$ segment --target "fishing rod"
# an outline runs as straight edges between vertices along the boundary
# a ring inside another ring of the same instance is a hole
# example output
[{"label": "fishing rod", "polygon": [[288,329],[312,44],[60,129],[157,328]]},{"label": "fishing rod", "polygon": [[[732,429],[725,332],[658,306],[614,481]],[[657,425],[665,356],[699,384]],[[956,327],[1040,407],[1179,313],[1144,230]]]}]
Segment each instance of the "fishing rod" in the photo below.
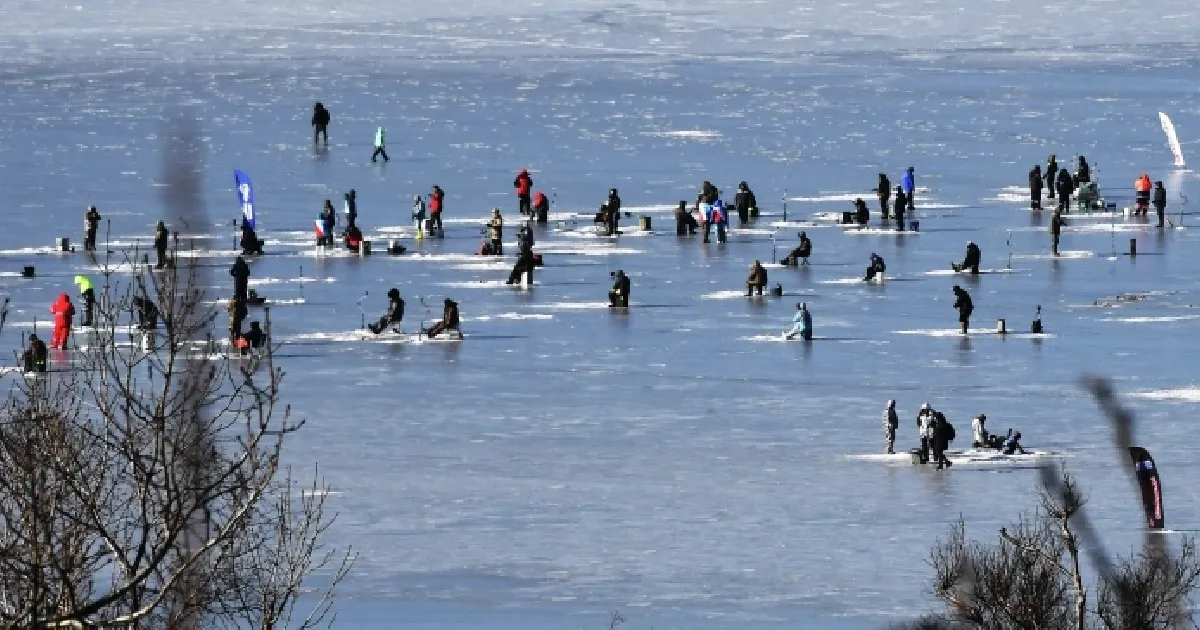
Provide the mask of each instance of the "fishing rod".
[{"label": "fishing rod", "polygon": [[785,188],[782,199],[782,220],[785,224],[787,221],[787,196],[788,190]]},{"label": "fishing rod", "polygon": [[1011,235],[1012,231],[1008,229],[1006,239],[1006,245],[1008,249],[1008,261],[1006,265],[1006,270],[1011,270],[1011,263],[1013,254],[1011,244]]},{"label": "fishing rod", "polygon": [[364,291],[364,294],[356,301],[356,305],[357,305],[360,311],[360,330],[366,330],[365,321],[365,312],[362,306],[362,302],[368,297],[370,291]]}]

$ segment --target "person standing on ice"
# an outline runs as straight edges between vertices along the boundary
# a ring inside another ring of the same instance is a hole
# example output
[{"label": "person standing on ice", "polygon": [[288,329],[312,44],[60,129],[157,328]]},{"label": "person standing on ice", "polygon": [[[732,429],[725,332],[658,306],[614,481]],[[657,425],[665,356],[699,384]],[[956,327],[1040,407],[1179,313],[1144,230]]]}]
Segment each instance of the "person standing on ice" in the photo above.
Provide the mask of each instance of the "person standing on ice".
[{"label": "person standing on ice", "polygon": [[910,213],[915,211],[915,178],[914,167],[910,166],[907,169],[901,180],[901,187],[905,195],[906,206],[906,210]]},{"label": "person standing on ice", "polygon": [[381,155],[385,163],[389,162],[389,157],[386,152],[386,132],[385,127],[379,126],[375,132],[374,147],[374,151],[371,158],[371,162],[374,164]]},{"label": "person standing on ice", "polygon": [[954,428],[942,412],[933,412],[932,433],[930,440],[930,446],[934,460],[937,464],[937,470],[948,468],[952,465],[945,453],[949,448],[950,441],[954,440]]},{"label": "person standing on ice", "polygon": [[893,398],[887,401],[887,405],[883,414],[883,425],[885,437],[886,454],[894,454],[894,444],[899,421],[897,412],[895,408],[896,402]]},{"label": "person standing on ice", "polygon": [[906,228],[904,220],[909,202],[901,187],[897,186],[895,189],[895,202],[893,207],[893,211],[897,225],[898,231],[905,231]]},{"label": "person standing on ice", "polygon": [[424,234],[424,226],[426,218],[426,206],[424,200],[420,195],[414,196],[411,217],[414,223],[415,233],[417,240],[422,239]]},{"label": "person standing on ice", "polygon": [[444,208],[444,191],[437,185],[433,185],[429,200],[430,226],[430,236],[443,237],[442,215]]},{"label": "person standing on ice", "polygon": [[357,210],[356,199],[357,194],[355,189],[351,189],[350,191],[344,194],[344,212],[346,216],[346,231],[348,232],[356,227],[356,223],[358,214]]},{"label": "person standing on ice", "polygon": [[81,326],[84,327],[93,327],[94,323],[93,319],[95,300],[95,296],[93,286],[91,281],[86,275],[76,275],[73,280],[79,288],[84,307],[84,311]]},{"label": "person standing on ice", "polygon": [[169,232],[165,226],[164,221],[159,220],[156,225],[154,240],[153,244],[156,254],[156,269],[164,269],[167,263],[167,253],[169,237]]},{"label": "person standing on ice", "polygon": [[89,207],[85,214],[85,227],[84,250],[88,252],[94,252],[96,249],[96,236],[101,216],[94,205]]},{"label": "person standing on ice", "polygon": [[797,303],[797,311],[794,315],[792,321],[792,328],[784,334],[785,339],[789,340],[793,339],[799,334],[804,341],[811,341],[813,337],[813,330],[811,315],[807,309],[806,302]]},{"label": "person standing on ice", "polygon": [[886,222],[890,217],[890,211],[889,204],[891,196],[891,184],[889,179],[885,173],[879,173],[879,178],[876,190],[882,214],[882,220]]},{"label": "person standing on ice", "polygon": [[1056,178],[1059,168],[1054,154],[1050,154],[1047,163],[1047,167],[1044,174],[1045,180],[1045,188],[1048,189],[1048,198],[1054,201],[1056,190]]},{"label": "person standing on ice", "polygon": [[1156,181],[1153,193],[1153,202],[1158,218],[1158,227],[1163,229],[1165,221],[1165,210],[1167,203],[1166,191],[1162,181]]},{"label": "person standing on ice", "polygon": [[1059,198],[1057,207],[1060,212],[1069,212],[1069,205],[1071,196],[1074,191],[1074,186],[1071,174],[1064,168],[1059,171],[1057,176],[1056,185]]},{"label": "person standing on ice", "polygon": [[322,227],[322,232],[321,236],[318,240],[318,245],[333,246],[333,231],[336,224],[336,213],[330,199],[326,199],[319,217]]},{"label": "person standing on ice", "polygon": [[330,122],[331,118],[330,114],[321,102],[316,102],[314,106],[311,122],[314,132],[313,140],[314,145],[318,144],[318,138],[323,138],[325,146],[328,146],[327,128]]},{"label": "person standing on ice", "polygon": [[499,256],[502,255],[503,223],[503,219],[499,208],[492,208],[491,218],[487,225],[488,235],[490,240],[491,250],[491,255]]},{"label": "person standing on ice", "polygon": [[248,265],[243,257],[238,256],[230,269],[229,273],[234,279],[234,295],[232,299],[245,303],[247,299],[248,289],[248,281],[250,274],[250,270]]},{"label": "person standing on ice", "polygon": [[618,270],[613,274],[614,284],[608,295],[610,308],[614,308],[618,307],[627,308],[629,303],[631,284],[630,279],[625,274],[623,270]]},{"label": "person standing on ice", "polygon": [[929,458],[930,443],[933,431],[932,426],[934,422],[934,412],[929,403],[925,402],[922,406],[918,414],[917,421],[917,425],[920,442],[920,462],[923,464],[927,463]]},{"label": "person standing on ice", "polygon": [[1150,177],[1147,173],[1142,173],[1140,177],[1136,180],[1134,185],[1135,191],[1135,215],[1147,215],[1153,188]]},{"label": "person standing on ice", "polygon": [[619,230],[619,223],[622,204],[617,188],[612,188],[609,192],[608,198],[605,204],[606,210],[606,228],[608,236],[612,236],[617,234]]},{"label": "person standing on ice", "polygon": [[367,328],[376,335],[380,334],[389,327],[393,327],[394,331],[398,333],[401,332],[400,328],[404,313],[405,303],[401,297],[398,289],[393,287],[387,292],[388,304],[385,314],[376,322],[367,325]]},{"label": "person standing on ice", "polygon": [[757,205],[755,195],[749,188],[747,182],[742,181],[739,185],[734,204],[739,217],[739,227],[744,226],[749,220],[752,209],[757,209]]},{"label": "person standing on ice", "polygon": [[75,309],[66,293],[61,293],[57,300],[51,305],[49,310],[54,316],[54,326],[51,343],[51,348],[58,349],[65,349],[71,329],[72,320],[75,313]]},{"label": "person standing on ice", "polygon": [[1060,209],[1056,209],[1051,219],[1049,228],[1052,239],[1052,253],[1055,257],[1059,256],[1059,246],[1062,227],[1066,224]]},{"label": "person standing on ice", "polygon": [[718,199],[711,205],[711,216],[710,221],[716,225],[717,231],[717,243],[725,243],[727,239],[728,217],[727,211],[722,201]]},{"label": "person standing on ice", "polygon": [[968,334],[969,326],[969,319],[973,312],[973,302],[968,292],[963,289],[958,285],[954,285],[952,289],[957,299],[952,307],[958,310],[962,334]]},{"label": "person standing on ice", "polygon": [[1074,185],[1077,187],[1085,183],[1091,183],[1090,171],[1090,167],[1084,155],[1078,156],[1077,169],[1074,178]]},{"label": "person standing on ice", "polygon": [[1043,179],[1040,165],[1035,165],[1028,174],[1028,178],[1031,201],[1031,210],[1042,210],[1041,204]]},{"label": "person standing on ice", "polygon": [[518,201],[518,206],[519,214],[523,215],[527,215],[531,214],[531,194],[533,181],[527,170],[522,168],[514,180],[513,184]]}]

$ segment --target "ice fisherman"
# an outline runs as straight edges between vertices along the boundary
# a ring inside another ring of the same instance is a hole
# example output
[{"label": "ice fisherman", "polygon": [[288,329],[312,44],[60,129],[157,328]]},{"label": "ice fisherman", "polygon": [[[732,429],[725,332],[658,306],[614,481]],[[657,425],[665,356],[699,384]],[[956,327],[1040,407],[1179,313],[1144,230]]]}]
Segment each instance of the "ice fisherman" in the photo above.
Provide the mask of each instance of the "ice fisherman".
[{"label": "ice fisherman", "polygon": [[541,191],[536,191],[533,198],[533,212],[536,218],[536,222],[542,224],[547,223],[550,206],[549,198]]},{"label": "ice fisherman", "polygon": [[1009,435],[1004,443],[1003,454],[1007,455],[1018,454],[1025,454],[1026,452],[1022,447],[1020,443],[1021,435],[1020,431],[1014,432],[1010,429],[1009,431]]},{"label": "ice fisherman", "polygon": [[458,339],[463,339],[463,335],[460,328],[460,317],[458,304],[447,297],[444,302],[443,316],[441,320],[435,323],[432,327],[425,331],[428,337],[433,338],[443,332],[448,330],[456,333]]},{"label": "ice fisherman", "polygon": [[906,210],[911,213],[915,208],[915,178],[914,167],[909,166],[902,177],[901,182],[901,187],[904,193],[904,197],[906,205]]},{"label": "ice fisherman", "polygon": [[798,334],[804,341],[811,341],[813,337],[811,313],[808,310],[805,302],[797,303],[797,311],[794,315],[792,321],[792,328],[784,334],[785,339],[789,340],[794,339]]},{"label": "ice fisherman", "polygon": [[905,231],[906,228],[904,219],[909,203],[908,197],[904,193],[901,187],[897,186],[895,190],[895,201],[893,207],[893,212],[896,222],[898,231]]},{"label": "ice fisherman", "polygon": [[755,260],[750,267],[750,273],[747,280],[747,296],[753,296],[756,290],[759,296],[763,296],[763,290],[768,282],[768,273],[759,260]]},{"label": "ice fisherman", "polygon": [[1029,171],[1028,178],[1031,202],[1031,210],[1042,210],[1041,204],[1043,184],[1043,177],[1040,165],[1036,165]]},{"label": "ice fisherman", "polygon": [[676,232],[678,236],[689,235],[694,235],[698,227],[698,223],[687,207],[686,201],[680,200],[675,213],[676,227]]},{"label": "ice fisherman", "polygon": [[524,215],[531,214],[532,205],[531,200],[531,194],[533,181],[526,168],[522,168],[514,180],[513,184],[518,201],[518,208],[519,214]]},{"label": "ice fisherman", "polygon": [[631,284],[629,277],[625,274],[623,270],[617,270],[613,275],[614,283],[608,295],[610,307],[616,307],[627,308],[629,303]]},{"label": "ice fisherman", "polygon": [[378,157],[382,157],[385,163],[389,162],[389,157],[386,151],[386,131],[384,126],[378,126],[375,133],[374,144],[374,151],[371,158],[371,163],[376,163]]},{"label": "ice fisherman", "polygon": [[1061,168],[1056,179],[1056,187],[1059,198],[1057,207],[1059,211],[1069,212],[1069,203],[1075,187],[1071,175],[1066,168]]},{"label": "ice fisherman", "polygon": [[886,449],[885,454],[894,454],[894,445],[899,422],[898,415],[895,406],[897,402],[893,399],[889,399],[887,403],[883,416],[883,425]]},{"label": "ice fisherman", "polygon": [[234,299],[244,303],[247,301],[248,289],[248,281],[250,274],[250,270],[248,265],[243,257],[238,256],[229,271],[230,276],[234,278]]},{"label": "ice fisherman", "polygon": [[869,209],[864,200],[861,197],[854,200],[855,214],[855,220],[860,227],[866,227],[869,223]]},{"label": "ice fisherman", "polygon": [[1147,173],[1142,173],[1138,179],[1134,182],[1135,196],[1135,209],[1134,214],[1144,216],[1148,213],[1153,187],[1150,177]]},{"label": "ice fisherman", "polygon": [[875,189],[879,202],[883,221],[888,221],[890,217],[890,211],[889,204],[891,196],[891,182],[885,173],[878,173],[879,179]]},{"label": "ice fisherman", "polygon": [[812,244],[804,231],[798,233],[799,244],[780,262],[788,266],[796,266],[802,264],[808,265],[808,259],[812,252]]},{"label": "ice fisherman", "polygon": [[440,238],[444,236],[442,221],[442,214],[444,210],[444,201],[445,193],[438,185],[434,185],[429,196],[430,230],[430,236],[432,236]]},{"label": "ice fisherman", "polygon": [[242,326],[244,321],[248,314],[248,309],[245,301],[240,301],[235,298],[231,298],[228,302],[226,306],[230,316],[229,331],[231,344],[236,345],[237,340],[242,336]]},{"label": "ice fisherman", "polygon": [[322,232],[319,236],[317,246],[323,246],[333,247],[333,231],[336,224],[336,213],[330,199],[326,199],[319,215],[319,220],[321,224]]},{"label": "ice fisherman", "polygon": [[396,332],[399,333],[404,314],[405,302],[402,298],[397,288],[393,287],[387,291],[388,302],[387,309],[384,314],[377,322],[368,324],[367,327],[371,332],[377,335],[381,334],[384,330],[390,327]]},{"label": "ice fisherman", "polygon": [[958,310],[962,334],[967,334],[969,329],[969,321],[970,317],[973,312],[973,302],[968,292],[963,289],[958,285],[954,285],[952,289],[956,298],[953,308]]},{"label": "ice fisherman", "polygon": [[516,284],[524,273],[529,273],[532,285],[532,275],[535,265],[535,260],[533,252],[534,240],[533,231],[529,224],[524,224],[520,229],[517,236],[518,258],[505,284]]},{"label": "ice fisherman", "polygon": [[945,454],[954,438],[954,428],[942,412],[933,412],[932,432],[930,440],[930,447],[934,460],[937,464],[937,470],[948,468],[953,465]]},{"label": "ice fisherman", "polygon": [[1090,168],[1085,156],[1079,155],[1077,162],[1077,168],[1074,177],[1074,185],[1077,187],[1085,183],[1091,183]]},{"label": "ice fisherman", "polygon": [[353,188],[344,195],[344,213],[346,216],[346,229],[347,233],[352,228],[356,226],[358,214],[356,201],[357,197],[357,191]]},{"label": "ice fisherman", "polygon": [[266,340],[265,332],[260,328],[260,322],[256,321],[251,321],[249,330],[244,333],[238,340],[235,345],[244,356],[250,348],[256,349],[260,348]]},{"label": "ice fisherman", "polygon": [[343,239],[345,247],[350,251],[354,253],[360,253],[363,240],[363,235],[360,229],[356,226],[352,226],[347,229],[344,235]]},{"label": "ice fisherman", "polygon": [[1048,158],[1047,162],[1047,166],[1044,173],[1045,183],[1045,187],[1047,190],[1047,195],[1050,200],[1054,200],[1056,191],[1056,179],[1059,169],[1055,155],[1051,154]]},{"label": "ice fisherman", "polygon": [[164,221],[159,220],[156,225],[153,245],[156,253],[156,260],[155,269],[162,269],[166,267],[167,263],[167,252],[169,240],[169,232],[166,227]]},{"label": "ice fisherman", "polygon": [[70,334],[72,321],[76,311],[67,293],[60,293],[58,299],[50,306],[49,310],[54,316],[54,327],[51,342],[51,348],[58,349],[65,349]]},{"label": "ice fisherman", "polygon": [[241,231],[240,247],[242,248],[242,255],[245,256],[259,255],[263,254],[263,249],[264,241],[258,238],[255,230],[251,228],[249,222],[243,218],[242,222]]},{"label": "ice fisherman", "polygon": [[878,276],[880,282],[883,280],[883,274],[886,270],[886,264],[883,258],[876,253],[871,252],[869,264],[866,270],[864,281],[870,281],[874,279]]},{"label": "ice fisherman", "polygon": [[79,288],[81,297],[83,301],[84,309],[81,326],[84,327],[94,327],[94,317],[95,296],[94,289],[91,281],[86,275],[75,275],[74,282]]},{"label": "ice fisherman", "polygon": [[739,218],[739,225],[743,226],[748,222],[753,210],[757,210],[757,204],[755,195],[750,189],[746,181],[741,181],[738,187],[738,191],[735,196],[734,204]]},{"label": "ice fisherman", "polygon": [[979,275],[979,267],[981,260],[981,249],[972,241],[968,241],[966,245],[966,250],[964,258],[961,264],[952,264],[952,267],[955,272],[968,271],[973,275]]},{"label": "ice fisherman", "polygon": [[929,403],[926,402],[922,404],[917,417],[917,423],[918,433],[920,440],[920,462],[923,464],[927,463],[929,458],[930,442],[933,434],[934,412]]},{"label": "ice fisherman", "polygon": [[708,214],[706,218],[709,225],[716,226],[718,243],[726,243],[726,231],[728,224],[728,217],[722,201],[718,199],[708,206]]},{"label": "ice fisherman", "polygon": [[616,188],[611,188],[605,205],[606,211],[606,229],[608,237],[619,233],[619,223],[622,205],[621,199]]},{"label": "ice fisherman", "polygon": [[491,212],[491,217],[486,226],[490,243],[490,255],[501,256],[503,251],[503,219],[499,208],[493,208]]},{"label": "ice fisherman", "polygon": [[1057,208],[1051,218],[1050,223],[1049,230],[1051,234],[1052,242],[1052,253],[1055,257],[1059,256],[1059,246],[1062,228],[1066,225],[1063,217],[1061,208]]},{"label": "ice fisherman", "polygon": [[1164,227],[1165,221],[1165,211],[1167,203],[1167,194],[1162,181],[1156,181],[1153,193],[1153,202],[1158,218],[1158,228]]},{"label": "ice fisherman", "polygon": [[323,138],[325,146],[328,146],[327,128],[331,120],[331,115],[321,102],[316,102],[313,109],[313,113],[311,119],[311,125],[314,130],[313,143],[318,145],[318,138]]},{"label": "ice fisherman", "polygon": [[411,216],[415,230],[416,238],[421,239],[424,235],[426,216],[426,205],[424,199],[419,195],[415,195],[413,201]]},{"label": "ice fisherman", "polygon": [[47,371],[48,359],[48,351],[44,342],[38,337],[36,333],[31,333],[29,337],[29,346],[23,351],[22,356],[23,370],[28,373],[43,373]]},{"label": "ice fisherman", "polygon": [[88,252],[94,252],[96,249],[96,236],[101,216],[96,207],[97,206],[90,205],[85,213],[85,227],[84,250]]}]

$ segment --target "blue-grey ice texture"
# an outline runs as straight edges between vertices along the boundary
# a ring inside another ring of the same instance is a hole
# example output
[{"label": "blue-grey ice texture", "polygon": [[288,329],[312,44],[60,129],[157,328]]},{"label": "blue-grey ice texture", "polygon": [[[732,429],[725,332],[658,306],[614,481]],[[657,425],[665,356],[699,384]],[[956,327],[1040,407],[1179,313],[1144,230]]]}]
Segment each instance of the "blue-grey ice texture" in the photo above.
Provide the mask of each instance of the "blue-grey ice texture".
[{"label": "blue-grey ice texture", "polygon": [[[291,404],[310,424],[290,449],[291,463],[307,471],[315,461],[336,487],[334,545],[353,544],[363,555],[344,587],[342,626],[382,628],[601,628],[618,608],[635,628],[878,627],[928,610],[926,550],[959,514],[980,538],[1034,506],[1035,478],[1027,468],[962,465],[945,474],[847,457],[882,451],[880,416],[886,398],[899,399],[902,447],[914,443],[915,411],[924,400],[945,411],[965,437],[971,416],[985,411],[994,430],[1020,428],[1029,446],[1062,451],[1090,494],[1091,517],[1115,550],[1128,551],[1141,536],[1136,496],[1105,424],[1075,382],[1085,370],[1112,375],[1140,414],[1137,442],[1158,458],[1170,527],[1195,529],[1199,520],[1196,453],[1197,219],[1177,193],[1199,195],[1192,173],[1173,173],[1156,112],[1171,113],[1189,157],[1198,149],[1199,14],[1191,0],[961,2],[636,1],[391,3],[372,1],[6,0],[0,11],[0,177],[5,195],[4,282],[15,303],[2,339],[14,348],[87,260],[44,253],[57,235],[80,241],[83,208],[94,202],[112,226],[100,239],[115,249],[146,243],[158,218],[162,112],[181,105],[201,119],[208,164],[204,192],[210,213],[226,225],[237,216],[231,170],[241,167],[253,176],[268,255],[253,265],[256,287],[272,299]],[[1071,219],[1059,261],[1048,257],[1047,215],[1028,212],[1025,173],[1048,156],[1088,155],[1105,192],[1123,207],[1138,173],[1169,181],[1173,230],[1162,231],[1126,217]],[[523,166],[555,201],[555,222],[537,238],[548,263],[531,292],[503,287],[507,266],[472,257],[487,210],[499,205],[516,225],[511,178]],[[675,239],[668,213],[706,178],[727,191],[747,179],[768,215],[723,246]],[[921,234],[905,237],[796,223],[818,213],[839,213],[871,189],[880,170],[897,179],[908,165],[917,167]],[[448,294],[461,302],[468,339],[462,344],[362,343],[354,332],[364,314],[377,316],[390,285],[408,298],[411,333]],[[362,223],[375,243],[399,238],[424,257],[314,258],[310,227],[322,204],[358,189]],[[810,270],[768,269],[788,296],[749,302],[738,296],[750,263],[791,247],[798,229],[807,229],[817,251]],[[613,186],[634,214],[653,216],[655,235],[629,231],[615,243],[587,234],[587,218]],[[448,191],[446,241],[411,241],[409,200],[435,183]],[[777,341],[799,299],[812,309],[818,339],[810,345]],[[612,269],[633,277],[635,309],[616,315],[601,306]],[[988,274],[973,280],[944,274],[969,238],[981,245]],[[969,340],[956,336],[950,286],[956,281],[973,293],[977,309]],[[329,152],[312,151],[307,116],[318,99],[334,113]],[[223,226],[199,241],[220,279],[231,256],[233,232]],[[1025,331],[1038,303],[1044,306],[1046,338],[989,335],[998,317]],[[880,287],[856,283],[872,250],[887,258],[889,280]],[[388,126],[392,163],[369,165],[373,129]],[[38,266],[38,280],[12,278],[25,263]]]}]

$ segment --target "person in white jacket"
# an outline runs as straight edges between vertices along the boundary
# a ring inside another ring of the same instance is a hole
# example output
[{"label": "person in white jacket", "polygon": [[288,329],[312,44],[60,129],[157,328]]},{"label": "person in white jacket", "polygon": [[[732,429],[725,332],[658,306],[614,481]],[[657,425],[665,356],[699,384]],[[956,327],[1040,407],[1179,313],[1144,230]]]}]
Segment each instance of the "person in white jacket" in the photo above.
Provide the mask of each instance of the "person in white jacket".
[{"label": "person in white jacket", "polygon": [[934,420],[934,412],[930,405],[926,402],[922,406],[917,419],[917,423],[920,440],[920,447],[921,453],[920,460],[922,464],[927,463],[933,435],[935,427]]}]

